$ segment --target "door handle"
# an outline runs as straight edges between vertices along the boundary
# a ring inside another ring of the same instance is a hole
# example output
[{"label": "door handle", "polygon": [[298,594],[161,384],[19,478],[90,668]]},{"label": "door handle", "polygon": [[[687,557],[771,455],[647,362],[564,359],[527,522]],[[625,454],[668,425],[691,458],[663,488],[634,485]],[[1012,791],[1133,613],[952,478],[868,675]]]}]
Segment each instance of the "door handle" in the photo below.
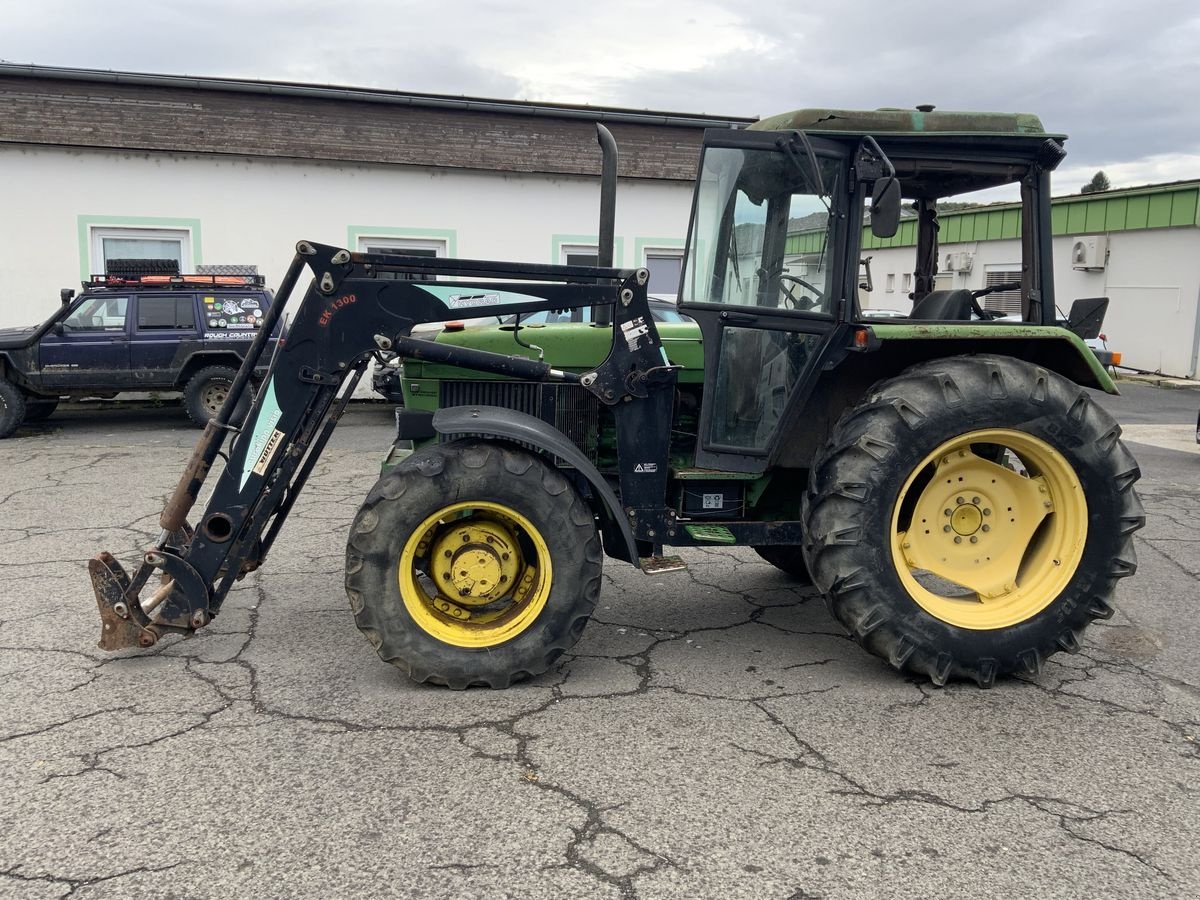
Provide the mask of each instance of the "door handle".
[{"label": "door handle", "polygon": [[753,315],[735,313],[721,312],[721,319],[726,322],[733,324],[751,325],[758,323],[758,317]]}]

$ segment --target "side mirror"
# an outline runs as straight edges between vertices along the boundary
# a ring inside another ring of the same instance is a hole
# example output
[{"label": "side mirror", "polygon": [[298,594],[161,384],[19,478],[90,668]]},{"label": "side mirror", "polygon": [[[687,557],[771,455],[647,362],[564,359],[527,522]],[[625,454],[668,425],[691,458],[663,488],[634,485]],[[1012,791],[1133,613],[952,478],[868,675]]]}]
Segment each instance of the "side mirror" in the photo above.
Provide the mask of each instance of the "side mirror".
[{"label": "side mirror", "polygon": [[53,333],[61,337],[65,332],[65,328],[62,322],[53,324],[52,329]]},{"label": "side mirror", "polygon": [[886,176],[874,180],[870,209],[871,219],[871,229],[874,236],[882,238],[894,237],[898,229],[901,209],[901,190],[900,181],[894,176]]}]

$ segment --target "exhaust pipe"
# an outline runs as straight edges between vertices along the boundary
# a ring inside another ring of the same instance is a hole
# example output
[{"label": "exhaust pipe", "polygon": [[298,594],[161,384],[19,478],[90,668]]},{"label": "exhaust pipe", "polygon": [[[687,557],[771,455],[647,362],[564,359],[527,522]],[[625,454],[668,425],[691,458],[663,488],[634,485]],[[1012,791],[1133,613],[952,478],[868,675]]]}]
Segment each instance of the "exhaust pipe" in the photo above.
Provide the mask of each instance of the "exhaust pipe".
[{"label": "exhaust pipe", "polygon": [[[615,211],[617,180],[617,163],[618,155],[616,142],[612,134],[604,125],[597,123],[597,139],[602,151],[601,191],[598,242],[598,267],[612,268],[615,242]],[[593,323],[598,326],[611,327],[612,313],[610,305],[601,305],[593,308]]]}]

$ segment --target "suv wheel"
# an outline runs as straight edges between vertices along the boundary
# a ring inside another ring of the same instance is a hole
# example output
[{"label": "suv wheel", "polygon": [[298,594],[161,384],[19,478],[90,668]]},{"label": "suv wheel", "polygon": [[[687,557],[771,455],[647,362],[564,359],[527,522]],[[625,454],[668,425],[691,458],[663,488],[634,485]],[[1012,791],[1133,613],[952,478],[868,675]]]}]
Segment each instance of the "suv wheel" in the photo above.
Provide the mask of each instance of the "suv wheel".
[{"label": "suv wheel", "polygon": [[7,380],[0,378],[0,438],[8,437],[20,426],[25,419],[26,411],[25,397],[19,389]]},{"label": "suv wheel", "polygon": [[[190,418],[198,425],[202,427],[215,417],[224,403],[237,373],[234,369],[224,366],[211,366],[200,370],[193,375],[185,385],[183,396],[184,406]],[[241,398],[231,418],[231,424],[238,424],[244,419],[250,408],[251,400],[251,393],[248,389]]]}]

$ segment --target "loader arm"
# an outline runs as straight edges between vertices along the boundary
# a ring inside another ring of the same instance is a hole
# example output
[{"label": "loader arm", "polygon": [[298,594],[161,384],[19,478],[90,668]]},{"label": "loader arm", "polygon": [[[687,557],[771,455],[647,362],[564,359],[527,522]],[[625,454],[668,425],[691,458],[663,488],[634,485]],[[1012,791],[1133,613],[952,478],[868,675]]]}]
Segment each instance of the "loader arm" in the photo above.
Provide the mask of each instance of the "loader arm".
[{"label": "loader arm", "polygon": [[[302,241],[280,286],[279,295],[248,354],[219,415],[208,425],[160,519],[161,533],[131,578],[109,553],[100,553],[88,563],[102,620],[101,648],[150,647],[164,634],[192,632],[211,621],[234,582],[261,565],[340,418],[361,375],[376,353],[383,350],[526,380],[578,382],[644,434],[654,420],[669,421],[674,369],[666,363],[646,299],[647,270],[554,266],[352,253],[343,249]],[[408,336],[414,324],[450,320],[476,310],[499,316],[590,306],[613,307],[613,348],[604,363],[582,376],[557,370],[538,360],[414,340]],[[241,428],[228,423],[277,322],[306,268],[313,276],[286,334],[278,343],[266,377]],[[186,519],[218,457],[226,462],[193,529]],[[158,589],[144,602],[139,596],[156,570],[163,575]],[[439,281],[396,280],[394,273],[438,275]]]}]

